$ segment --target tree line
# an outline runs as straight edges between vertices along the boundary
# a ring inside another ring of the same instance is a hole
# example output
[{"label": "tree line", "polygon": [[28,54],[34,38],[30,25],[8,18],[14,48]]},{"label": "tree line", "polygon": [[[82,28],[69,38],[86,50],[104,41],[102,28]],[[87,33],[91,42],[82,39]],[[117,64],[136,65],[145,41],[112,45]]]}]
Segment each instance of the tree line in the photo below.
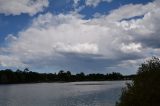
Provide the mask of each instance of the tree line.
[{"label": "tree line", "polygon": [[116,80],[122,80],[131,79],[135,76],[124,76],[121,74],[116,72],[104,74],[97,73],[87,74],[85,75],[83,72],[75,74],[75,75],[73,74],[69,71],[65,71],[61,70],[57,73],[43,73],[33,72],[31,71],[27,68],[26,67],[23,71],[18,69],[19,70],[14,71],[10,69],[0,70],[0,84],[4,84],[21,83],[29,83],[46,82],[66,82],[83,81],[99,81]]}]

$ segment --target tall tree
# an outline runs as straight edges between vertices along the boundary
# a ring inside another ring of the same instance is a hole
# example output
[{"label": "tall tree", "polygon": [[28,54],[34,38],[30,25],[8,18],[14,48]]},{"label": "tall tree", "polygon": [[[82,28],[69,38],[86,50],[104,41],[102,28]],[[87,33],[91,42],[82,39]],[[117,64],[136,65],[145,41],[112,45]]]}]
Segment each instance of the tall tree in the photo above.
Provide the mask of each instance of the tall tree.
[{"label": "tall tree", "polygon": [[154,57],[152,59],[142,64],[141,65],[138,70],[137,76],[133,79],[132,83],[127,84],[127,86],[123,91],[119,101],[117,104],[117,106],[160,106],[160,60],[158,58]]}]

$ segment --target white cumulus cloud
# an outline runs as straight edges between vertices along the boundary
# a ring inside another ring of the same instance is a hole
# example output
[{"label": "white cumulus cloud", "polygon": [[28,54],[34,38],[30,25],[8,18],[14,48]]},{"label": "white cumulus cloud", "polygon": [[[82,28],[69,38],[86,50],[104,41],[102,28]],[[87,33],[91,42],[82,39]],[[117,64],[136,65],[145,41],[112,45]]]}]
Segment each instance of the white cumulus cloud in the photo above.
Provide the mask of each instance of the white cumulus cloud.
[{"label": "white cumulus cloud", "polygon": [[85,2],[87,6],[91,6],[95,7],[101,2],[112,2],[112,0],[86,0]]},{"label": "white cumulus cloud", "polygon": [[[160,9],[158,5],[159,2],[155,1],[144,5],[135,4],[122,6],[118,9],[111,11],[110,14],[101,16],[91,19],[86,20],[79,14],[74,13],[53,15],[52,13],[48,13],[40,15],[34,19],[32,24],[28,28],[24,30],[19,32],[18,35],[9,35],[6,39],[11,40],[7,47],[1,48],[0,56],[1,60],[0,65],[3,66],[17,66],[26,65],[32,67],[41,67],[45,66],[52,67],[57,67],[60,69],[65,69],[73,71],[81,71],[86,70],[93,71],[119,70],[124,71],[124,67],[126,64],[130,64],[129,66],[130,70],[135,68],[135,65],[130,65],[133,64],[138,64],[134,61],[136,60],[140,61],[140,59],[145,58],[151,55],[149,51],[153,51],[157,56],[157,51],[160,47],[159,39],[160,21]],[[143,17],[136,19],[131,17],[143,15]],[[14,63],[10,63],[9,60],[15,60]],[[127,12],[130,8],[133,12]],[[137,8],[136,7],[140,8],[136,14]],[[129,20],[124,20],[128,18],[133,18]],[[3,53],[8,52],[5,54]]]},{"label": "white cumulus cloud", "polygon": [[0,13],[7,15],[19,15],[23,13],[26,13],[30,15],[33,15],[44,10],[45,7],[48,7],[49,3],[49,1],[47,0],[0,0]]}]

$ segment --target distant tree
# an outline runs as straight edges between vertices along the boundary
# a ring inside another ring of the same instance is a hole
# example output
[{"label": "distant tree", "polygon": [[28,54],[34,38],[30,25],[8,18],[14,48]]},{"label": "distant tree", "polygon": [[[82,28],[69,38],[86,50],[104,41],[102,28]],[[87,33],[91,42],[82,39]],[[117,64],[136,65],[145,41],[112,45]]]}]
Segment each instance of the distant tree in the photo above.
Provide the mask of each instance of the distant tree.
[{"label": "distant tree", "polygon": [[16,70],[17,73],[21,73],[22,71],[19,69]]},{"label": "distant tree", "polygon": [[69,71],[66,72],[67,76],[71,76],[71,72]]},{"label": "distant tree", "polygon": [[136,76],[133,80],[132,83],[128,83],[126,88],[123,89],[122,94],[118,103],[117,102],[117,106],[160,106],[160,60],[158,58],[154,57],[152,59],[142,64],[141,65],[138,70],[138,72]]},{"label": "distant tree", "polygon": [[63,69],[62,71],[61,69],[58,74],[59,75],[63,75],[64,73]]},{"label": "distant tree", "polygon": [[97,81],[114,80],[121,80],[124,78],[119,76],[121,76],[121,74],[119,73],[113,73],[105,75],[104,74],[96,73],[96,74],[94,73],[85,75],[83,72],[79,73],[75,75],[71,75],[73,74],[69,71],[66,71],[66,72],[62,70],[59,71],[58,74],[54,73],[55,74],[51,73],[39,73],[30,71],[28,68],[26,68],[22,71],[18,69],[16,71],[10,70],[12,69],[0,70],[0,84],[19,83],[24,83],[47,82],[51,82],[60,81],[65,82],[82,81]]},{"label": "distant tree", "polygon": [[76,80],[80,81],[84,81],[85,79],[85,75],[82,71],[81,73],[76,74]]},{"label": "distant tree", "polygon": [[68,75],[72,74],[68,71],[69,72],[65,72],[62,70],[60,70],[58,74],[59,81],[67,81],[68,79]]},{"label": "distant tree", "polygon": [[25,67],[24,72],[29,72],[29,70],[30,69],[26,68]]}]

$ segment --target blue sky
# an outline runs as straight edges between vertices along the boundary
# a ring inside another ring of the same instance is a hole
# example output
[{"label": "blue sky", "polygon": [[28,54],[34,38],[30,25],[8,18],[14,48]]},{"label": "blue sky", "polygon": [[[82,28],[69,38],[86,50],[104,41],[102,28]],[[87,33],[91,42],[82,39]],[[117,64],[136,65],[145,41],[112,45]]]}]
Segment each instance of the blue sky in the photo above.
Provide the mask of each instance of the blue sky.
[{"label": "blue sky", "polygon": [[22,1],[16,0],[11,1],[3,0],[0,3],[0,69],[9,68],[17,69],[18,68],[22,69],[28,67],[33,70],[43,72],[56,72],[61,69],[70,70],[75,73],[83,71],[87,73],[96,72],[105,73],[114,71],[129,74],[136,73],[137,66],[142,62],[152,56],[160,56],[158,55],[160,43],[158,42],[159,34],[158,30],[160,29],[158,12],[160,11],[159,5],[160,3],[158,0],[20,0]]}]

